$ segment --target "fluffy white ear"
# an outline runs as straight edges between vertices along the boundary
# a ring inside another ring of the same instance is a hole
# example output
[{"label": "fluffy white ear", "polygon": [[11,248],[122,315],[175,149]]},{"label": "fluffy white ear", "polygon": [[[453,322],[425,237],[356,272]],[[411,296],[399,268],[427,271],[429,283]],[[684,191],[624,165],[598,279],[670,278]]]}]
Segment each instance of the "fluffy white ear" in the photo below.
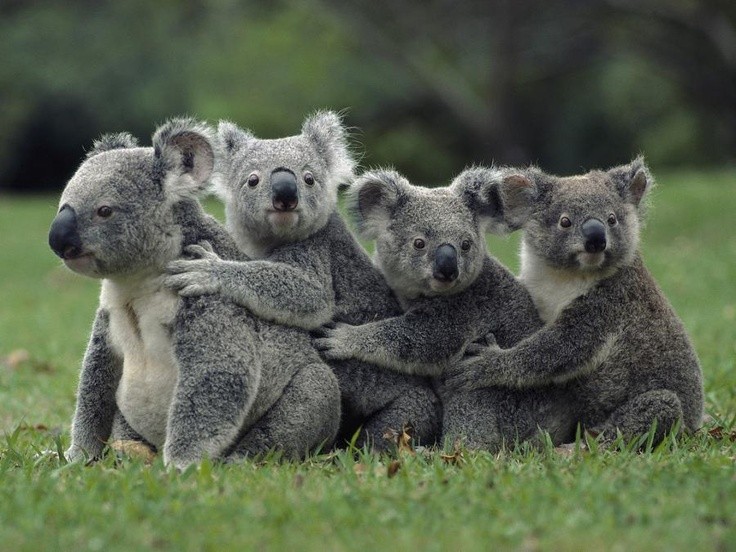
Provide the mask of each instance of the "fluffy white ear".
[{"label": "fluffy white ear", "polygon": [[378,169],[364,173],[350,187],[347,192],[348,206],[358,226],[358,230],[363,237],[373,239],[386,230],[391,219],[394,209],[405,195],[408,183],[399,173],[391,170]]},{"label": "fluffy white ear", "polygon": [[339,115],[332,111],[319,111],[306,119],[302,127],[302,133],[315,147],[319,155],[325,159],[330,175],[330,185],[334,186],[347,185],[353,180],[356,162],[351,153],[349,146],[348,133]]},{"label": "fluffy white ear", "polygon": [[629,164],[616,167],[609,170],[608,173],[616,189],[624,201],[628,201],[638,208],[642,205],[642,200],[648,192],[654,185],[654,180],[642,156],[639,156]]},{"label": "fluffy white ear", "polygon": [[158,128],[153,136],[154,156],[160,162],[165,176],[163,180],[165,193],[177,197],[195,197],[204,190],[214,170],[216,154],[215,136],[211,128],[205,124],[190,118],[171,119]]},{"label": "fluffy white ear", "polygon": [[521,170],[478,167],[474,167],[466,170],[456,177],[451,186],[451,190],[461,196],[466,203],[477,215],[484,229],[494,233],[506,233],[519,229],[526,221],[531,213],[533,202],[536,196],[536,189],[533,179]]},{"label": "fluffy white ear", "polygon": [[94,141],[92,149],[86,153],[86,158],[89,158],[102,152],[117,149],[133,148],[138,146],[138,140],[129,133],[125,132],[115,133],[106,134]]}]

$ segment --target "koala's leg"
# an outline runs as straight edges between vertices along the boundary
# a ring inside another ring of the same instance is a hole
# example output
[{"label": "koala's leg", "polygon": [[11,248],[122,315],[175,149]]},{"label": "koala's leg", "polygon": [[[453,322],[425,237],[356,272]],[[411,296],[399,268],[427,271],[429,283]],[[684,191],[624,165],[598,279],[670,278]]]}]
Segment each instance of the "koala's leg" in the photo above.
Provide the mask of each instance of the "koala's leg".
[{"label": "koala's leg", "polygon": [[320,446],[329,447],[337,434],[340,421],[340,394],[336,379],[332,371],[326,364],[318,362],[304,366],[292,378],[277,401],[247,432],[227,456],[227,461],[236,461],[245,457],[257,455],[272,450],[282,451],[285,457],[291,459],[301,459],[309,452]]},{"label": "koala's leg", "polygon": [[657,423],[654,439],[655,445],[662,441],[666,435],[683,416],[683,411],[680,399],[673,391],[662,389],[645,392],[634,397],[615,410],[603,424],[590,428],[592,432],[602,434],[607,439],[614,439],[619,431],[627,438],[634,438],[649,432],[655,419]]},{"label": "koala's leg", "polygon": [[235,442],[257,393],[261,374],[261,366],[250,314],[232,303],[224,303],[214,295],[195,298],[183,298],[173,330],[174,351],[179,365],[179,376],[169,413],[164,451],[164,463],[182,469],[206,456],[210,458],[220,458]]}]

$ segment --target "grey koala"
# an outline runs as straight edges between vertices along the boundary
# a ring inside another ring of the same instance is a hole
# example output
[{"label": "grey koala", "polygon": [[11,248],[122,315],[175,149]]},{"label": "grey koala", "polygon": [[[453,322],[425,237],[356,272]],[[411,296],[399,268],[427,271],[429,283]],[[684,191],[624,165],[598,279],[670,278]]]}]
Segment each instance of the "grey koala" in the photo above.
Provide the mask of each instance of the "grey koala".
[{"label": "grey koala", "polygon": [[[345,224],[336,209],[338,185],[351,181],[355,164],[348,147],[346,132],[338,115],[332,112],[319,112],[305,120],[300,135],[272,140],[259,139],[229,122],[220,123],[218,131],[224,150],[220,193],[225,203],[227,225],[241,249],[255,259],[248,262],[227,261],[210,252],[203,252],[199,260],[177,260],[168,266],[167,284],[184,296],[219,293],[265,318],[309,330],[315,329],[332,320],[356,324],[397,315],[402,311],[393,293]],[[432,442],[438,437],[441,414],[441,405],[427,378],[385,372],[371,365],[354,361],[331,362],[341,390],[343,411],[342,437],[350,437],[360,425],[363,429],[358,444],[368,443],[379,449],[388,446],[382,437],[388,429],[400,430],[407,422],[413,426],[416,437],[423,442]]]},{"label": "grey koala", "polygon": [[280,448],[287,457],[297,457],[335,437],[340,413],[339,392],[334,374],[313,349],[308,333],[262,321],[245,309],[218,296],[181,298],[163,286],[164,265],[205,240],[224,258],[245,259],[226,230],[204,212],[196,198],[214,170],[215,142],[212,130],[189,119],[178,119],[161,126],[153,136],[153,147],[140,147],[129,133],[107,136],[99,140],[67,185],[61,197],[60,208],[48,234],[50,246],[68,268],[83,275],[103,280],[100,303],[83,363],[72,430],[72,443],[66,454],[70,460],[100,457],[107,439],[136,439],[163,450],[164,463],[180,469],[205,457],[229,460]]},{"label": "grey koala", "polygon": [[397,172],[381,170],[366,173],[353,184],[350,191],[352,208],[363,237],[376,240],[376,262],[404,306],[405,312],[401,315],[360,325],[338,324],[314,342],[328,359],[355,358],[403,373],[427,375],[437,378],[438,392],[444,404],[443,438],[451,443],[461,438],[468,447],[496,450],[504,444],[534,438],[540,428],[548,430],[559,440],[566,438],[575,428],[558,428],[560,418],[556,404],[561,390],[548,389],[523,392],[499,388],[490,388],[467,392],[456,392],[442,385],[440,377],[448,366],[459,361],[469,344],[491,333],[500,347],[511,347],[540,328],[542,324],[530,295],[521,283],[502,265],[487,253],[484,234],[488,228],[503,229],[514,222],[504,211],[504,199],[498,192],[505,174],[501,169],[477,167],[464,171],[447,187],[430,189],[412,185]]},{"label": "grey koala", "polygon": [[620,432],[629,439],[647,433],[656,421],[655,442],[659,441],[681,421],[683,427],[691,431],[700,426],[703,410],[703,385],[699,362],[683,326],[646,268],[638,251],[639,234],[645,195],[654,182],[641,157],[629,164],[604,171],[596,170],[580,176],[559,178],[531,168],[504,182],[507,195],[513,199],[506,207],[523,226],[521,280],[529,290],[546,326],[508,350],[492,346],[476,348],[471,356],[449,371],[446,383],[461,390],[493,385],[524,389],[555,383],[568,389],[569,419],[610,440]]}]

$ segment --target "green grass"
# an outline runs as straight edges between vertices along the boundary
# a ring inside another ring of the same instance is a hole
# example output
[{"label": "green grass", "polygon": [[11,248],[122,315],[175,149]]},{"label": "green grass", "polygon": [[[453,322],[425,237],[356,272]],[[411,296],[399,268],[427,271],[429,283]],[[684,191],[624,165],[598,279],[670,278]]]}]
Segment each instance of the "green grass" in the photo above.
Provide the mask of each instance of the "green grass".
[{"label": "green grass", "polygon": [[[488,549],[605,550],[736,549],[736,445],[728,434],[736,429],[736,236],[733,226],[736,207],[736,171],[661,174],[644,235],[644,257],[693,337],[705,374],[708,412],[714,419],[694,436],[671,440],[655,450],[641,455],[624,446],[562,454],[551,449],[493,455],[466,452],[461,463],[446,462],[437,452],[401,457],[398,473],[388,477],[389,458],[343,452],[318,456],[302,463],[284,463],[274,458],[232,466],[204,464],[181,474],[166,472],[158,458],[150,467],[138,460],[108,458],[94,466],[66,465],[42,451],[66,446],[79,365],[97,300],[98,284],[65,271],[46,246],[46,233],[56,207],[56,197],[22,198],[0,197],[0,550],[263,549],[330,550],[387,548],[484,550]],[[515,270],[518,236],[489,239],[491,250]],[[711,429],[723,425],[722,436]]]}]

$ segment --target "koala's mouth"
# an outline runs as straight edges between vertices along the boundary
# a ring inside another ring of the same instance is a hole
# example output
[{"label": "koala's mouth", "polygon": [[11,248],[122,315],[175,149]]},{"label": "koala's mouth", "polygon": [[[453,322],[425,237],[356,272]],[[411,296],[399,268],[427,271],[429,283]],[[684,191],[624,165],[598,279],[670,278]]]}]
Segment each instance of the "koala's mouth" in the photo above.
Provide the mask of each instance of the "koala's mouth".
[{"label": "koala's mouth", "polygon": [[299,217],[300,215],[298,210],[287,211],[267,210],[267,219],[271,225],[277,228],[289,229],[294,227],[299,221]]},{"label": "koala's mouth", "polygon": [[594,270],[602,267],[606,260],[606,251],[604,251],[595,253],[581,252],[577,254],[577,260],[580,267],[585,270]]},{"label": "koala's mouth", "polygon": [[86,252],[75,256],[62,259],[66,267],[75,272],[82,273],[90,273],[94,268],[95,259],[94,254],[90,252]]},{"label": "koala's mouth", "polygon": [[436,293],[446,293],[451,291],[458,286],[459,279],[455,279],[450,281],[446,280],[441,280],[434,278],[430,278],[429,282],[429,286],[432,291]]}]

